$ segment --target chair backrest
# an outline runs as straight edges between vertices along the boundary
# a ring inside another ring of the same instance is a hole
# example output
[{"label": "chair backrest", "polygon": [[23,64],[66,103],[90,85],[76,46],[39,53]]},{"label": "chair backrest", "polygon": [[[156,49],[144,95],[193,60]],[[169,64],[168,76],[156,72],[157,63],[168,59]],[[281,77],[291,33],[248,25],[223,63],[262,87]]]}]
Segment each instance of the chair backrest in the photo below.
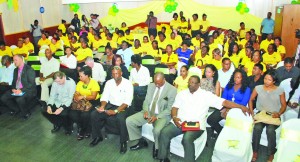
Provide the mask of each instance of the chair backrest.
[{"label": "chair backrest", "polygon": [[45,49],[49,49],[50,47],[47,45],[42,45],[40,48],[40,50],[44,50],[45,52]]},{"label": "chair backrest", "polygon": [[104,46],[100,46],[98,49],[99,54],[100,53],[104,53],[105,51],[105,47]]},{"label": "chair backrest", "polygon": [[142,59],[142,65],[155,65],[155,59],[154,58],[152,59]]},{"label": "chair backrest", "polygon": [[188,71],[190,76],[195,75],[200,77],[201,80],[202,76],[202,70],[197,67],[190,67]]},{"label": "chair backrest", "polygon": [[161,72],[165,74],[165,75],[169,75],[170,74],[168,66],[163,64],[157,64],[155,68],[155,69],[154,73]]},{"label": "chair backrest", "polygon": [[232,110],[231,108],[227,115],[224,128],[225,127],[229,127],[243,131],[243,130],[247,132],[252,133],[253,124],[253,120],[251,116],[251,115],[246,114],[246,116],[242,111],[242,110],[237,108],[233,108]]},{"label": "chair backrest", "polygon": [[[294,118],[295,119],[291,119],[287,121],[286,121],[283,123],[282,124],[281,136],[282,134],[285,130],[297,131],[298,133],[299,131],[298,135],[298,139],[300,142],[300,135],[299,137],[300,133],[300,119]],[[282,136],[280,137],[282,138]]]},{"label": "chair backrest", "polygon": [[38,56],[31,56],[29,55],[27,59],[28,62],[33,61],[38,61],[39,62],[40,61],[40,57]]},{"label": "chair backrest", "polygon": [[64,51],[58,50],[60,51],[56,51],[55,53],[55,56],[64,56]]}]

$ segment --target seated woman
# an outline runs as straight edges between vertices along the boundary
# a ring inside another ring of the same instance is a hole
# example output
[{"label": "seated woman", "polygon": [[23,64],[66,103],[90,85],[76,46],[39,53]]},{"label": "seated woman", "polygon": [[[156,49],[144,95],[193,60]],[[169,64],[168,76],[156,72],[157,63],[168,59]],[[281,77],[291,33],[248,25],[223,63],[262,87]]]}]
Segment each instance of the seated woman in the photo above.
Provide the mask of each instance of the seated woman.
[{"label": "seated woman", "polygon": [[72,51],[75,52],[81,47],[81,42],[80,44],[77,40],[77,37],[73,36],[71,36],[70,45]]},{"label": "seated woman", "polygon": [[236,69],[237,67],[238,69],[240,62],[241,58],[242,59],[239,53],[240,49],[239,51],[239,47],[237,43],[234,42],[229,45],[228,56],[229,58],[233,63]]},{"label": "seated woman", "polygon": [[126,39],[124,31],[120,30],[118,32],[118,37],[116,41],[118,46],[121,47],[121,46],[124,40],[125,42],[126,40]]},{"label": "seated woman", "polygon": [[92,41],[91,44],[92,42],[93,51],[97,51],[100,46],[105,46],[106,45],[104,40],[102,40],[100,35],[99,34],[95,34],[94,37],[93,43]]},{"label": "seated woman", "polygon": [[34,47],[32,43],[30,41],[29,37],[27,36],[23,38],[24,40],[24,48],[25,46],[28,50],[29,54],[34,53]]},{"label": "seated woman", "polygon": [[267,51],[267,52],[262,55],[263,61],[263,63],[265,63],[267,67],[267,69],[275,68],[277,65],[281,60],[281,56],[278,52],[277,54],[277,48],[275,44],[273,43],[271,44],[269,44]]},{"label": "seated woman", "polygon": [[70,113],[70,117],[72,121],[77,123],[79,130],[77,138],[78,140],[82,140],[85,136],[86,138],[90,137],[91,130],[90,119],[90,114],[94,109],[94,107],[100,104],[99,97],[100,99],[100,97],[99,93],[100,89],[99,85],[96,80],[91,79],[92,71],[91,67],[86,66],[82,67],[79,71],[79,76],[80,80],[77,84],[76,89],[76,93],[75,91],[73,102],[77,102],[81,100],[87,100],[92,104],[92,108],[88,111],[71,110]]},{"label": "seated woman", "polygon": [[146,54],[150,55],[154,57],[156,61],[161,60],[162,56],[162,50],[158,48],[158,43],[155,39],[152,43],[152,47],[149,47],[151,48],[147,50]]},{"label": "seated woman", "polygon": [[80,67],[84,66],[84,64],[85,60],[88,56],[93,57],[93,53],[91,49],[88,46],[88,45],[87,41],[83,40],[81,43],[81,48],[80,48],[74,53],[77,59],[78,65]]},{"label": "seated woman", "polygon": [[[222,94],[222,98],[236,103],[245,106],[247,105],[251,94],[251,90],[248,86],[248,82],[246,73],[242,70],[238,69],[236,69],[233,73],[229,82],[225,88]],[[222,128],[222,127],[219,123],[226,115],[226,109],[224,109],[220,111],[216,110],[207,118],[207,122],[211,127],[214,130],[219,134],[221,132]],[[221,116],[221,111],[223,111],[223,113]]]},{"label": "seated woman", "polygon": [[161,64],[163,64],[167,65],[170,71],[170,74],[172,74],[176,75],[177,72],[176,71],[178,59],[178,55],[173,53],[173,50],[172,45],[167,45],[166,50],[166,54],[163,54],[161,58]]},{"label": "seated woman", "polygon": [[212,51],[213,55],[213,59],[211,60],[211,64],[212,64],[218,69],[216,70],[220,70],[222,67],[222,54],[219,48],[216,48]]},{"label": "seated woman", "polygon": [[120,30],[122,30],[125,34],[125,32],[128,28],[125,22],[122,22],[121,25]]},{"label": "seated woman", "polygon": [[188,28],[188,22],[187,22],[185,17],[181,17],[180,20],[181,20],[179,25],[178,28],[179,29],[178,34],[182,37],[184,37],[185,34],[187,34]]},{"label": "seated woman", "polygon": [[132,47],[132,50],[134,54],[140,54],[141,55],[143,51],[142,52],[141,44],[139,39],[135,39],[134,43],[134,47]]},{"label": "seated woman", "polygon": [[58,38],[54,38],[54,36],[51,40],[50,48],[53,53],[55,53],[57,51],[62,50],[63,47],[60,41],[58,40],[60,40],[58,36]]},{"label": "seated woman", "polygon": [[205,68],[204,74],[202,80],[201,78],[200,85],[201,89],[203,89],[207,91],[211,92],[216,95],[219,96],[220,96],[220,82],[218,80],[218,71],[214,65],[210,64],[208,64]]},{"label": "seated woman", "polygon": [[277,49],[277,54],[278,52],[281,56],[282,61],[283,60],[286,54],[286,50],[284,46],[282,45],[282,41],[280,37],[275,37],[274,40],[274,44],[276,45]]},{"label": "seated woman", "polygon": [[183,41],[181,47],[176,50],[175,53],[177,53],[179,61],[185,65],[188,65],[188,62],[190,58],[193,53],[193,50],[189,49],[190,45],[190,43],[186,41]]},{"label": "seated woman", "polygon": [[245,63],[245,65],[243,69],[244,69],[247,74],[247,76],[251,76],[252,74],[252,72],[254,65],[259,63],[262,64],[263,68],[263,72],[267,71],[266,70],[266,66],[262,61],[261,57],[260,52],[259,50],[255,50],[252,54],[252,61],[250,62]]},{"label": "seated woman", "polygon": [[[256,86],[252,93],[250,98],[249,105],[250,112],[254,115],[253,111],[254,109],[253,102],[257,96],[256,107],[259,111],[264,110],[271,113],[272,118],[279,118],[285,112],[286,108],[286,101],[284,91],[281,87],[276,87],[275,83],[277,79],[276,76],[276,71],[270,70],[265,74],[264,81],[263,85]],[[261,135],[264,128],[266,126],[267,138],[268,142],[267,153],[269,157],[267,161],[272,161],[274,157],[274,153],[276,152],[276,134],[275,130],[279,127],[277,125],[267,124],[260,122],[254,125],[252,142],[253,150],[253,154],[252,161],[256,161],[258,156],[258,151],[260,143]]]},{"label": "seated woman", "polygon": [[143,42],[141,44],[142,52],[143,54],[147,54],[147,52],[152,46],[151,42],[149,42],[148,36],[144,36],[143,38]]},{"label": "seated woman", "polygon": [[195,55],[194,67],[195,66],[196,66],[201,69],[204,69],[205,68],[207,64],[211,64],[211,62],[212,58],[210,57],[208,53],[209,53],[209,47],[207,46],[203,46],[200,51],[199,49],[198,51]]},{"label": "seated woman", "polygon": [[39,50],[41,46],[42,47],[44,45],[50,46],[51,42],[47,37],[45,33],[43,32],[40,41],[39,39],[38,43]]},{"label": "seated woman", "polygon": [[110,65],[108,66],[112,65],[112,62],[114,55],[112,48],[109,44],[105,47],[105,55],[102,56],[100,62],[102,63],[100,64],[108,65]]},{"label": "seated woman", "polygon": [[108,68],[106,72],[107,72],[106,81],[110,80],[111,78],[112,80],[112,74],[111,72],[114,66],[120,66],[122,71],[122,77],[128,79],[129,79],[129,77],[130,73],[129,73],[127,68],[124,64],[123,60],[121,56],[117,54],[116,53],[113,57],[112,61],[112,65],[109,67]]},{"label": "seated woman", "polygon": [[177,93],[179,93],[179,92],[188,88],[188,83],[189,77],[190,77],[188,73],[189,73],[188,70],[188,66],[184,65],[183,65],[180,70],[180,76],[177,77],[174,82],[174,85],[177,89]]}]

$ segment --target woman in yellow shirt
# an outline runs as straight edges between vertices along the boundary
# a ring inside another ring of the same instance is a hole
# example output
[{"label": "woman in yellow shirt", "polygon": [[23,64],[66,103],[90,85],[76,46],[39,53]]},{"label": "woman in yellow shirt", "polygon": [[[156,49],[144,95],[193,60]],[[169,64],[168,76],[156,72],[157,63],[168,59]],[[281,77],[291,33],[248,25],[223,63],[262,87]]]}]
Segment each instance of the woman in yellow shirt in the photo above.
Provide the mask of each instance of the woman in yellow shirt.
[{"label": "woman in yellow shirt", "polygon": [[124,32],[121,30],[118,31],[117,45],[120,46],[121,46],[122,42],[125,41],[126,41],[126,37],[124,36]]},{"label": "woman in yellow shirt", "polygon": [[81,44],[77,41],[77,37],[73,36],[71,37],[70,46],[72,51],[75,52],[81,47]]},{"label": "woman in yellow shirt", "polygon": [[128,28],[126,23],[124,22],[122,22],[121,25],[119,32],[121,29],[125,34],[125,32]]},{"label": "woman in yellow shirt", "polygon": [[[91,56],[89,57],[93,57],[93,53],[91,49],[89,48],[87,43],[86,41],[82,41],[81,44],[81,48],[80,48],[74,53],[77,59],[78,63],[84,64],[84,62],[86,58],[86,57]],[[77,65],[80,66],[80,64]]]},{"label": "woman in yellow shirt", "polygon": [[28,50],[29,54],[34,53],[34,46],[33,45],[30,41],[29,37],[28,36],[24,38],[24,45]]},{"label": "woman in yellow shirt", "polygon": [[251,62],[252,52],[253,54],[254,50],[252,46],[247,46],[245,50],[245,55],[246,56],[242,57],[241,65],[244,66],[246,66],[244,65],[248,62]]},{"label": "woman in yellow shirt", "polygon": [[262,61],[261,57],[260,52],[259,50],[255,50],[252,55],[252,61],[250,62],[245,63],[244,70],[247,74],[247,76],[251,76],[252,74],[253,69],[255,64],[256,64],[260,63],[263,67],[263,71],[264,73],[267,69],[266,70],[266,66]]},{"label": "woman in yellow shirt", "polygon": [[181,21],[179,27],[178,26],[179,32],[177,33],[183,37],[183,35],[185,35],[187,33],[188,29],[188,22],[187,22],[185,17],[181,17]]},{"label": "woman in yellow shirt", "polygon": [[213,64],[217,69],[218,70],[222,68],[222,56],[221,52],[219,48],[215,48],[212,52],[213,54],[213,58],[211,62],[211,64]]},{"label": "woman in yellow shirt", "polygon": [[177,66],[176,66],[178,62],[178,55],[173,53],[173,50],[172,45],[167,45],[166,50],[166,54],[163,54],[161,58],[161,64],[164,64],[168,66],[170,70],[171,75],[172,74],[176,74],[176,70]]},{"label": "woman in yellow shirt", "polygon": [[188,88],[188,81],[190,76],[188,74],[188,67],[185,65],[183,65],[180,69],[180,76],[176,77],[175,82],[174,80],[174,85],[177,89],[177,93]]},{"label": "woman in yellow shirt", "polygon": [[[218,43],[216,43],[213,36],[208,36],[208,39],[209,49],[213,49],[218,48]],[[212,51],[209,51],[209,55],[212,56],[213,52],[212,54]]]},{"label": "woman in yellow shirt", "polygon": [[105,41],[102,40],[99,34],[95,34],[94,37],[94,41],[92,42],[92,46],[94,51],[98,51],[96,50],[101,46],[105,46],[106,44],[105,45]]},{"label": "woman in yellow shirt", "polygon": [[141,46],[140,40],[136,39],[134,42],[134,47],[132,47],[132,50],[134,54],[140,54],[140,56],[143,52]]},{"label": "woman in yellow shirt", "polygon": [[47,37],[45,33],[42,33],[41,39],[38,41],[38,46],[39,48],[44,45],[50,46],[51,42]]},{"label": "woman in yellow shirt", "polygon": [[267,52],[263,54],[262,59],[263,57],[263,62],[267,65],[267,69],[271,68],[272,66],[274,69],[281,60],[281,57],[279,53],[276,52],[277,49],[275,44],[273,43],[269,45],[268,48]]},{"label": "woman in yellow shirt", "polygon": [[167,42],[172,45],[172,46],[174,49],[174,51],[178,50],[176,49],[179,48],[182,42],[183,41],[181,41],[177,39],[176,40],[176,36],[174,32],[173,31],[170,35],[170,37]]},{"label": "woman in yellow shirt", "polygon": [[77,102],[81,100],[87,100],[92,104],[92,108],[88,111],[84,111],[72,110],[70,112],[70,117],[72,121],[76,122],[79,128],[78,137],[77,135],[77,140],[82,140],[85,136],[86,138],[90,137],[91,130],[90,115],[91,113],[94,109],[94,107],[99,105],[100,104],[99,100],[100,96],[99,94],[100,90],[100,87],[97,81],[91,78],[92,74],[92,70],[90,67],[87,66],[83,67],[79,70],[79,76],[80,80],[77,84],[76,87],[76,91],[73,98],[73,102]]},{"label": "woman in yellow shirt", "polygon": [[173,20],[170,21],[170,26],[172,30],[177,30],[180,25],[180,20],[178,19],[178,15],[179,14],[175,13],[173,15]]},{"label": "woman in yellow shirt", "polygon": [[233,63],[236,69],[237,67],[238,69],[240,62],[241,58],[239,54],[239,48],[238,44],[234,42],[235,43],[231,43],[229,47],[228,56],[229,58]]},{"label": "woman in yellow shirt", "polygon": [[152,56],[154,57],[156,61],[161,60],[162,56],[162,50],[158,48],[158,43],[155,39],[152,43],[152,46],[149,50],[148,48],[147,54]]},{"label": "woman in yellow shirt", "polygon": [[58,39],[53,37],[51,41],[50,48],[53,53],[54,53],[58,50],[63,50],[62,47],[62,45],[60,41],[59,42],[59,37]]},{"label": "woman in yellow shirt", "polygon": [[197,52],[195,56],[194,66],[196,66],[201,69],[204,69],[207,64],[210,64],[212,59],[211,56],[208,55],[209,49],[209,47],[207,46],[203,46],[201,50],[199,51],[201,52]]},{"label": "woman in yellow shirt", "polygon": [[196,50],[197,48],[200,49],[200,46],[201,42],[205,41],[203,39],[203,37],[202,39],[200,33],[198,33],[197,32],[196,37],[192,38],[191,42]]},{"label": "woman in yellow shirt", "polygon": [[8,55],[8,56],[12,57],[12,51],[10,47],[5,45],[5,42],[1,41],[0,44],[0,56]]},{"label": "woman in yellow shirt", "polygon": [[286,54],[286,50],[284,46],[282,45],[282,41],[280,37],[275,37],[274,40],[274,42],[277,48],[277,54],[278,52],[281,56],[282,61],[283,60]]},{"label": "woman in yellow shirt", "polygon": [[144,36],[143,39],[143,43],[142,41],[141,46],[143,54],[146,54],[148,50],[152,47],[152,45],[149,41],[148,36]]}]

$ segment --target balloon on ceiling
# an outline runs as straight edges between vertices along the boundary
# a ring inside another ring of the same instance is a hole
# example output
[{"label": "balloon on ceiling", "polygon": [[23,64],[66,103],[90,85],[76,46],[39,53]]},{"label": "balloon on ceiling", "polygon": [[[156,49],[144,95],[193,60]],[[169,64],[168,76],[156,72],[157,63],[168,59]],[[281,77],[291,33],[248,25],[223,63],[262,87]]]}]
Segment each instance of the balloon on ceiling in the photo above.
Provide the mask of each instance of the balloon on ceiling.
[{"label": "balloon on ceiling", "polygon": [[176,9],[178,5],[177,1],[176,3],[175,0],[166,0],[166,2],[164,4],[165,12],[171,13],[176,10]]},{"label": "balloon on ceiling", "polygon": [[70,10],[70,11],[75,12],[77,12],[78,11],[80,7],[79,4],[75,3],[71,3],[73,4],[69,4]]},{"label": "balloon on ceiling", "polygon": [[114,3],[109,9],[108,14],[113,16],[117,16],[116,15],[119,11],[119,9],[118,9],[116,4]]},{"label": "balloon on ceiling", "polygon": [[251,10],[246,6],[248,5],[244,2],[239,2],[237,6],[236,7],[236,11],[240,13],[241,14],[247,13]]}]

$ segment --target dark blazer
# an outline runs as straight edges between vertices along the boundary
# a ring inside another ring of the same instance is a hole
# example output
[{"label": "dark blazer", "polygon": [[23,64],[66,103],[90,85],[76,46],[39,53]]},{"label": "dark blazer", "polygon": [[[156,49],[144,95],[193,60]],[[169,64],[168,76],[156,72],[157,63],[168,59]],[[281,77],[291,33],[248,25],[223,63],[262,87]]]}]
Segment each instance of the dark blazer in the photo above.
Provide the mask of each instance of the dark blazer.
[{"label": "dark blazer", "polygon": [[[29,95],[36,96],[37,93],[35,79],[35,72],[32,68],[32,67],[26,64],[25,63],[21,74],[21,82],[23,86],[24,87],[20,90],[23,92],[24,92]],[[18,76],[18,68],[15,68],[14,71],[12,86],[12,89],[16,89],[16,83]]]}]

